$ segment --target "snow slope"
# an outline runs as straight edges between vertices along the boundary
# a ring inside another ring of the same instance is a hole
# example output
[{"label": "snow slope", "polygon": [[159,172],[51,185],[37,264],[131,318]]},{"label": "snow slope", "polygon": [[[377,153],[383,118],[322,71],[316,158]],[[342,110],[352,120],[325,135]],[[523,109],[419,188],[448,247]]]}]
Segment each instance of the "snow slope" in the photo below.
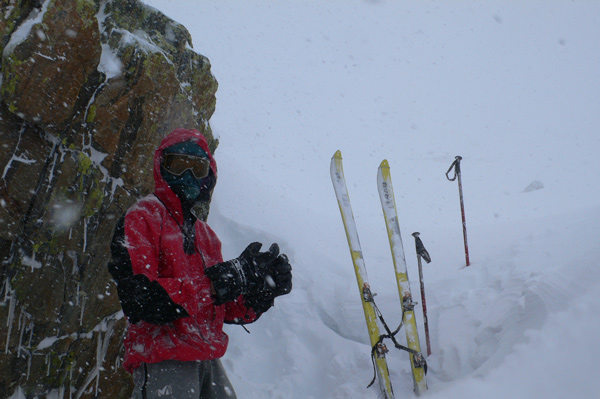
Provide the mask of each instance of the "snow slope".
[{"label": "snow slope", "polygon": [[[372,377],[367,334],[342,224],[328,173],[332,153],[340,148],[371,285],[389,324],[399,323],[399,303],[375,180],[377,167],[384,158],[390,163],[414,298],[420,297],[411,232],[418,230],[434,261],[424,268],[432,343],[427,398],[596,398],[600,389],[600,317],[600,203],[597,185],[600,180],[600,46],[600,3],[591,1],[435,1],[337,0],[311,1],[223,0],[143,0],[189,28],[195,50],[209,57],[219,84],[217,111],[210,122],[221,140],[217,155],[220,174],[209,222],[222,238],[226,257],[236,257],[250,241],[278,242],[294,265],[294,289],[246,332],[238,327],[227,328],[232,341],[224,362],[240,398],[377,398],[377,388],[365,388]],[[457,187],[443,176],[457,154],[462,156],[463,183],[472,267],[465,268]],[[414,396],[407,355],[393,350],[388,357],[396,397]]]}]

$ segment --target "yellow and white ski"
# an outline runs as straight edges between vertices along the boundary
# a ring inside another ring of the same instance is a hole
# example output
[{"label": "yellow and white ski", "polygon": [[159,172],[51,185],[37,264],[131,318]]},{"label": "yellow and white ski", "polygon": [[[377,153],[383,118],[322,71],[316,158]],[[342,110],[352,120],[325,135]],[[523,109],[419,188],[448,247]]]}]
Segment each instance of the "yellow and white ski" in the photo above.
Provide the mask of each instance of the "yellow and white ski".
[{"label": "yellow and white ski", "polygon": [[420,394],[427,390],[426,373],[426,364],[421,353],[416,321],[414,311],[414,303],[412,300],[403,245],[400,230],[390,172],[390,168],[387,160],[384,160],[380,165],[377,176],[378,189],[387,229],[395,272],[402,309],[403,324],[405,329],[407,341],[407,345],[411,350],[410,357],[415,393]]},{"label": "yellow and white ski", "polygon": [[371,347],[375,349],[374,359],[376,372],[382,394],[385,399],[394,399],[387,363],[385,356],[386,350],[380,339],[380,331],[377,320],[377,317],[367,277],[364,261],[353,214],[343,171],[341,152],[338,150],[331,159],[330,173],[341,214],[355,271],[362,304],[368,329]]}]

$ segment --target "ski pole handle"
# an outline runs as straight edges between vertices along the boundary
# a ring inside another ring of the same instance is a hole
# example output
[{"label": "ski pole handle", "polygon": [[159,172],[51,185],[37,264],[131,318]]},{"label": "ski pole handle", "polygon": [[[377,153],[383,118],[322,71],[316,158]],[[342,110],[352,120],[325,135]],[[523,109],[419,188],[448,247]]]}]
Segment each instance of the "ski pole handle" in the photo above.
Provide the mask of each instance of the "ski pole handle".
[{"label": "ski pole handle", "polygon": [[[461,176],[460,175],[460,162],[463,158],[460,156],[456,156],[454,161],[446,173],[446,176],[449,181],[455,181],[457,177]],[[454,175],[451,179],[449,175],[454,168]]]},{"label": "ski pole handle", "polygon": [[419,236],[420,234],[419,232],[415,232],[411,234],[415,239],[416,254],[419,256],[427,262],[425,263],[429,263],[431,262],[431,258],[428,252],[425,248],[423,243]]}]

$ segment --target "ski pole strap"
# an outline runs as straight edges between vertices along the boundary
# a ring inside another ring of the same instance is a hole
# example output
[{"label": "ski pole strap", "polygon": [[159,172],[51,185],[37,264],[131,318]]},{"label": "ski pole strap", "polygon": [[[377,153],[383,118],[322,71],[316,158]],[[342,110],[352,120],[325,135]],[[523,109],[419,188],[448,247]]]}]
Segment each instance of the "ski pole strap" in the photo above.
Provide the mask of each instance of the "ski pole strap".
[{"label": "ski pole strap", "polygon": [[[457,176],[460,175],[460,162],[463,158],[460,156],[456,156],[454,161],[446,173],[446,176],[449,181],[453,181],[456,180]],[[451,178],[449,175],[450,173],[454,168],[454,176]]]},{"label": "ski pole strap", "polygon": [[384,356],[388,352],[387,348],[383,342],[384,337],[382,334],[377,342],[372,348],[371,355],[372,364],[373,368],[373,377],[371,381],[366,388],[370,388],[374,383],[376,381],[377,375],[376,357]]},{"label": "ski pole strap", "polygon": [[[406,351],[416,356],[422,357],[421,353],[413,349],[398,343],[395,337],[402,327],[404,318],[404,313],[400,324],[396,330],[392,332],[387,324],[384,319],[382,314],[377,306],[374,304],[377,316],[378,316],[387,333],[387,334],[381,336],[380,340],[387,338],[391,339],[397,349]],[[423,366],[427,369],[426,363],[417,365],[417,367]]]},{"label": "ski pole strap", "polygon": [[375,362],[376,356],[382,356],[388,352],[387,347],[383,344],[383,340],[387,338],[391,339],[397,349],[406,351],[413,355],[413,360],[415,367],[423,367],[426,375],[427,373],[427,364],[425,358],[420,352],[406,346],[399,344],[395,337],[402,327],[404,319],[404,308],[403,310],[402,319],[399,326],[392,332],[391,330],[385,321],[381,312],[375,303],[372,297],[370,301],[372,303],[376,314],[387,333],[381,335],[375,345],[372,347],[371,356],[374,372],[374,376],[367,388],[371,387],[374,383],[376,379],[376,364]]}]

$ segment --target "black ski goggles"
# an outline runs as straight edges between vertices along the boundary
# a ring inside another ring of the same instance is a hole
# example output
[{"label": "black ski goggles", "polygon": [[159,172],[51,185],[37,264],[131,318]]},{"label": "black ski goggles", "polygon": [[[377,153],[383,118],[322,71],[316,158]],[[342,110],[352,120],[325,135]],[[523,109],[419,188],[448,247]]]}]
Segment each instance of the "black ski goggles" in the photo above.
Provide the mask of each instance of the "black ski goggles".
[{"label": "black ski goggles", "polygon": [[177,176],[182,175],[186,170],[191,170],[195,178],[199,179],[208,176],[210,169],[210,161],[208,158],[200,156],[185,154],[174,153],[164,154],[162,165],[167,171]]}]

